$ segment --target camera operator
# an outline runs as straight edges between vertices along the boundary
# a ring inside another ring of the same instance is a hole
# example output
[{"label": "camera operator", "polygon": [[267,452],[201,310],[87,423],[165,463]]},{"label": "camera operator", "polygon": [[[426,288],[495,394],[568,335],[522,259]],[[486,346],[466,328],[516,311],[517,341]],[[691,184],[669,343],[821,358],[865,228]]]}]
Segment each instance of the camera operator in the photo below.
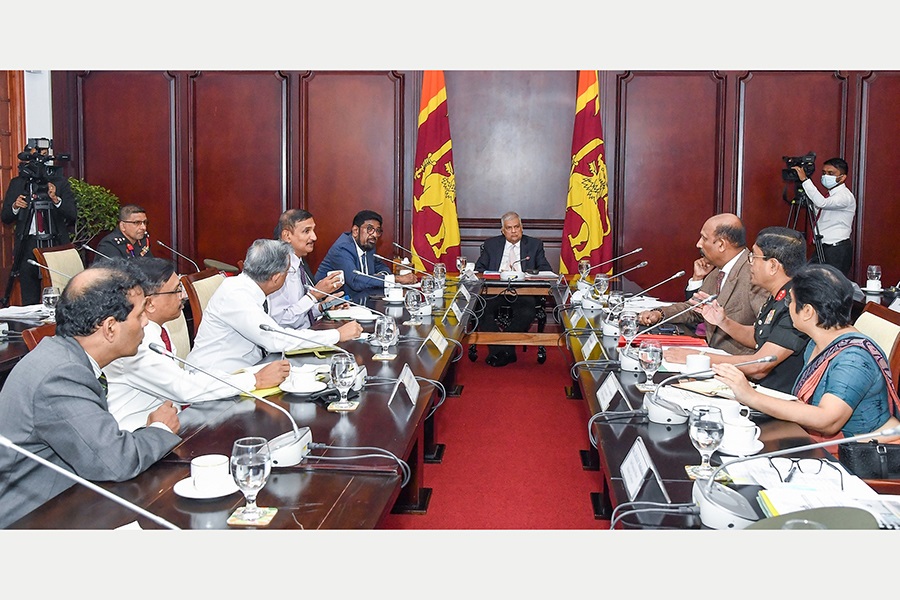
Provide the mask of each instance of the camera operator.
[{"label": "camera operator", "polygon": [[[40,270],[26,261],[34,258],[33,249],[62,245],[70,242],[69,226],[74,225],[77,215],[76,199],[67,178],[56,167],[46,164],[53,158],[47,139],[32,140],[20,155],[19,175],[11,180],[5,194],[0,219],[5,224],[15,223],[13,262],[9,283],[18,269],[22,305],[37,304],[41,303],[42,281]],[[10,288],[8,284],[7,289],[7,301]]]},{"label": "camera operator", "polygon": [[[856,207],[855,197],[845,184],[848,168],[846,161],[836,156],[823,162],[821,183],[828,191],[828,196],[823,196],[806,174],[802,166],[793,166],[805,192],[810,200],[817,209],[816,221],[821,239],[825,263],[834,266],[849,278],[852,261],[853,249],[850,238]],[[815,255],[811,262],[819,262]]]}]

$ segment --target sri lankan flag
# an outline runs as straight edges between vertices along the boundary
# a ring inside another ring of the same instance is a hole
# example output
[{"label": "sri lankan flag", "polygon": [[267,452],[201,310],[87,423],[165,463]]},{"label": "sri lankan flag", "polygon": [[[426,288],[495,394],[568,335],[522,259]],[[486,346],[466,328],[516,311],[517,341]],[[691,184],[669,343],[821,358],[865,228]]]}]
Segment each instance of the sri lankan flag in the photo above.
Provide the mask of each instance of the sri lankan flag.
[{"label": "sri lankan flag", "polygon": [[566,274],[576,273],[579,260],[587,258],[593,266],[612,258],[612,241],[607,239],[612,232],[608,214],[608,184],[600,110],[598,76],[597,71],[578,71],[575,119],[573,137],[571,166],[560,254],[560,272]]},{"label": "sri lankan flag", "polygon": [[456,259],[460,253],[460,235],[457,212],[454,174],[448,113],[447,94],[443,71],[424,71],[418,126],[413,189],[412,241],[411,245],[413,268],[424,271],[431,271],[435,262],[445,262],[448,272],[456,271]]}]

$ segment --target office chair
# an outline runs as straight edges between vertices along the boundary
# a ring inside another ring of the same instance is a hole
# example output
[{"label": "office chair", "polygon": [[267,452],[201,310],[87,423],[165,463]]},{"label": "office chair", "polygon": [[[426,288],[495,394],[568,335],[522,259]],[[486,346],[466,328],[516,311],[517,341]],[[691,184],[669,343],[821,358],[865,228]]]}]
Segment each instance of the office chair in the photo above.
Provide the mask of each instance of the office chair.
[{"label": "office chair", "polygon": [[185,359],[190,351],[192,346],[187,322],[183,311],[181,311],[177,317],[171,321],[167,322],[165,325],[175,349],[175,354],[180,358]]},{"label": "office chair", "polygon": [[53,336],[55,335],[56,323],[47,323],[35,327],[26,329],[22,331],[22,337],[29,351],[33,350],[44,337]]},{"label": "office chair", "polygon": [[85,266],[80,254],[73,244],[66,244],[58,246],[32,249],[37,262],[49,269],[41,269],[42,287],[54,286],[60,290],[64,289],[70,278],[84,270]]},{"label": "office chair", "polygon": [[202,318],[203,312],[213,294],[226,277],[216,268],[209,267],[197,273],[193,273],[181,276],[181,281],[187,294],[193,322],[193,335],[195,338]]}]

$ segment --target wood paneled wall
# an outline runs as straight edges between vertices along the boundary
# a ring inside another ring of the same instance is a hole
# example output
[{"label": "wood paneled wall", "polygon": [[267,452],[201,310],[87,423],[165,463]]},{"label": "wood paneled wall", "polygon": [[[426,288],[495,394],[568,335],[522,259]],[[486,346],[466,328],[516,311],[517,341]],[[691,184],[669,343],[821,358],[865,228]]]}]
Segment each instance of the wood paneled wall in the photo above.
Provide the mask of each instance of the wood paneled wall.
[{"label": "wood paneled wall", "polygon": [[[315,266],[358,209],[373,208],[385,217],[385,235],[378,252],[391,255],[393,240],[409,248],[411,189],[421,71],[200,72],[107,72],[55,72],[53,78],[54,134],[58,151],[69,151],[76,157],[71,174],[110,188],[124,200],[145,205],[151,220],[151,235],[199,261],[206,257],[236,263],[253,239],[270,236],[279,213],[286,207],[305,207],[316,216],[319,242],[311,261]],[[753,71],[601,71],[600,86],[616,256],[640,246],[645,250],[614,267],[619,271],[645,259],[651,264],[630,274],[639,285],[647,286],[691,265],[702,221],[715,212],[730,211],[743,216],[751,243],[759,229],[772,224],[806,227],[805,213],[784,201],[783,157],[817,152],[817,167],[830,156],[843,156],[851,166],[850,185],[857,197],[855,280],[859,281],[868,262],[882,263],[887,284],[900,280],[900,270],[889,226],[900,212],[894,201],[900,182],[890,159],[900,123],[900,79],[897,72]],[[543,238],[552,264],[557,265],[569,169],[576,75],[574,71],[447,71],[446,75],[463,251],[474,261],[482,238],[498,233],[500,214],[517,209],[529,234]],[[657,290],[662,297],[679,297],[683,281]]]}]

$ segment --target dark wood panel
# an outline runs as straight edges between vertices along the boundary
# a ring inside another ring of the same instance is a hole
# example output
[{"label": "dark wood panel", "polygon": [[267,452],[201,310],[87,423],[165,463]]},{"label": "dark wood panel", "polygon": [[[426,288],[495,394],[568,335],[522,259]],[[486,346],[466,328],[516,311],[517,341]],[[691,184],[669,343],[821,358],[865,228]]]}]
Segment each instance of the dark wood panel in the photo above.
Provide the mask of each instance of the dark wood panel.
[{"label": "dark wood panel", "polygon": [[[117,72],[95,71],[79,74],[79,101],[81,108],[81,145],[79,154],[83,163],[81,177],[89,183],[105,187],[119,196],[121,205],[131,203],[141,205],[147,210],[151,240],[159,239],[171,246],[174,235],[172,208],[174,204],[171,141],[172,101],[173,79],[163,72]],[[67,167],[66,175],[79,176],[72,167]],[[161,253],[154,247],[154,252],[161,256],[168,256],[163,248]]]},{"label": "dark wood panel", "polygon": [[403,122],[401,118],[404,100],[404,78],[392,72],[317,72],[303,80],[301,96],[304,105],[301,119],[303,123],[305,205],[316,218],[318,242],[309,262],[316,267],[334,241],[342,232],[349,231],[354,216],[359,210],[370,209],[382,214],[384,232],[376,252],[386,256],[393,255],[392,241],[400,239],[400,217],[404,186],[410,184],[402,180],[403,162],[399,153]]},{"label": "dark wood panel", "polygon": [[283,159],[285,155],[284,115],[286,96],[286,84],[282,74],[271,72],[204,72],[191,79],[191,117],[193,140],[193,181],[196,254],[200,259],[211,258],[234,264],[245,256],[246,250],[255,239],[272,237],[276,222],[283,209],[285,173]]},{"label": "dark wood panel", "polygon": [[900,72],[873,75],[865,79],[863,83],[861,162],[866,167],[857,176],[858,225],[857,272],[856,280],[862,282],[865,278],[865,270],[868,264],[881,264],[883,271],[883,285],[893,285],[900,281],[900,250],[897,242],[896,227],[900,220],[900,181],[894,148],[900,136],[900,116],[898,110],[900,95]]},{"label": "dark wood panel", "polygon": [[[690,273],[691,264],[698,254],[695,248],[703,222],[721,209],[719,161],[721,135],[719,113],[724,91],[722,80],[707,72],[638,73],[623,76],[619,83],[619,93],[622,100],[618,124],[618,151],[616,204],[619,224],[623,231],[622,253],[641,247],[643,252],[613,264],[616,273],[647,259],[649,265],[627,276],[641,287],[652,285],[683,269]],[[663,299],[682,299],[686,277],[657,288],[654,293]]]}]

